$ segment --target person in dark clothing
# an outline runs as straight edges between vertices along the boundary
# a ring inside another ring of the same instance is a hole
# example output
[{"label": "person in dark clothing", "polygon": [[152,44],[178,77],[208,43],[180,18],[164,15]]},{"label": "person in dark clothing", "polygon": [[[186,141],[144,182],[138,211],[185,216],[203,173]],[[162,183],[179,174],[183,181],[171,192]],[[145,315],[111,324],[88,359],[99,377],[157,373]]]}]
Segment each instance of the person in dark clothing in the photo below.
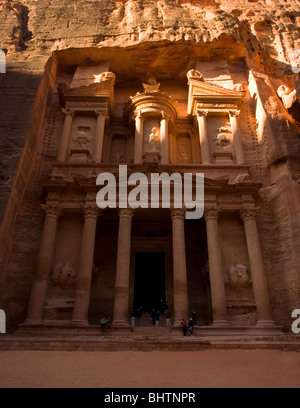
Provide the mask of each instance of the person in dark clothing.
[{"label": "person in dark clothing", "polygon": [[156,313],[154,309],[152,309],[152,315],[151,313],[152,320],[152,324],[155,325],[156,323],[155,316],[156,318]]},{"label": "person in dark clothing", "polygon": [[186,336],[187,334],[188,324],[186,320],[185,321],[185,317],[182,321],[180,326],[183,330],[183,335]]},{"label": "person in dark clothing", "polygon": [[157,313],[155,315],[155,325],[158,326],[159,326],[160,316],[160,314],[158,310]]},{"label": "person in dark clothing", "polygon": [[194,325],[195,327],[196,325],[196,320],[197,314],[195,310],[193,310],[192,313],[192,317]]},{"label": "person in dark clothing", "polygon": [[193,320],[194,319],[190,318],[188,325],[191,336],[193,336],[194,324]]}]

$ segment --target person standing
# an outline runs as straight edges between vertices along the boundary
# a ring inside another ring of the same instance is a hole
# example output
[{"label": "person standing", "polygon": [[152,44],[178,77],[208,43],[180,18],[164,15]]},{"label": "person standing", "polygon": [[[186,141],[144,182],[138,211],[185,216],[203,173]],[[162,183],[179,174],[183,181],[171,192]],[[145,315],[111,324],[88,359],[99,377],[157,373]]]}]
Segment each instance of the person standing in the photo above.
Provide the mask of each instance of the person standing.
[{"label": "person standing", "polygon": [[183,318],[183,319],[180,326],[183,330],[183,335],[185,336],[187,335],[188,325],[188,324],[185,318]]},{"label": "person standing", "polygon": [[135,324],[136,314],[134,310],[131,314],[131,327],[135,327]]},{"label": "person standing", "polygon": [[158,310],[155,316],[155,324],[157,328],[159,325],[160,318],[160,314]]},{"label": "person standing", "polygon": [[156,313],[154,309],[152,309],[151,318],[152,316],[152,322],[153,326],[155,326],[156,322],[155,316],[156,318]]},{"label": "person standing", "polygon": [[196,317],[197,315],[195,310],[193,310],[192,313],[192,317],[194,325],[195,327],[196,325]]},{"label": "person standing", "polygon": [[193,320],[191,317],[188,324],[188,326],[191,336],[193,336],[194,324]]},{"label": "person standing", "polygon": [[165,314],[166,322],[166,326],[169,327],[171,326],[171,315],[169,311],[167,310]]}]

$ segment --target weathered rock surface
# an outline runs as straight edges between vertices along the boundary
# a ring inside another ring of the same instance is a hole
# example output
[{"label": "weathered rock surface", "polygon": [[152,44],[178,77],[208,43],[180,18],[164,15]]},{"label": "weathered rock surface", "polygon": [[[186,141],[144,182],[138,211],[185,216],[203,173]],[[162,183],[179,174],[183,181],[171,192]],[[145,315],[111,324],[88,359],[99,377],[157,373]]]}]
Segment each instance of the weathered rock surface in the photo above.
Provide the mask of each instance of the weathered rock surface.
[{"label": "weathered rock surface", "polygon": [[[71,49],[87,49],[78,52],[78,60],[86,61],[102,48],[104,55],[107,47],[117,47],[115,66],[117,72],[119,55],[134,67],[133,61],[138,62],[141,72],[146,65],[143,61],[143,53],[153,52],[153,60],[163,61],[164,55],[182,60],[185,67],[188,61],[235,60],[245,59],[249,73],[247,85],[249,89],[245,105],[249,119],[244,119],[244,142],[247,147],[253,179],[264,184],[259,199],[262,210],[259,224],[265,263],[276,322],[289,326],[291,310],[300,307],[300,251],[300,174],[299,127],[294,119],[299,120],[299,111],[287,111],[277,93],[279,86],[284,85],[299,93],[300,83],[297,65],[300,61],[300,13],[298,1],[270,0],[173,0],[142,1],[132,0],[73,1],[67,0],[25,0],[21,1],[2,1],[0,5],[0,47],[7,53],[7,74],[0,74],[0,218],[2,222],[0,233],[0,286],[6,295],[1,297],[14,324],[22,321],[30,288],[38,244],[38,237],[33,226],[39,227],[42,217],[36,197],[43,197],[38,177],[46,175],[56,152],[49,142],[56,126],[52,118],[47,120],[43,141],[39,137],[47,103],[51,110],[51,102],[44,98],[54,80],[50,64],[44,67],[53,52],[58,61],[69,60]],[[225,84],[235,73],[229,78],[225,72],[209,74],[210,68],[202,65],[209,81]],[[18,262],[7,264],[12,250],[19,262],[28,261],[27,274],[20,275]],[[59,115],[53,107],[52,117]],[[33,164],[39,171],[33,172]]]}]

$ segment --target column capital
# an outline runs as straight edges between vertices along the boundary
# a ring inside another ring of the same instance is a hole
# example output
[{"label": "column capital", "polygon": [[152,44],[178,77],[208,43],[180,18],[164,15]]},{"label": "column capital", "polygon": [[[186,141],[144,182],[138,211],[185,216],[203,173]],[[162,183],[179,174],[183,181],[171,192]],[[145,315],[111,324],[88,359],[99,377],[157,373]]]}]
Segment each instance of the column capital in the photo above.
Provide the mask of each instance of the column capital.
[{"label": "column capital", "polygon": [[238,117],[240,115],[241,111],[239,110],[230,110],[229,112],[229,116],[232,117]]},{"label": "column capital", "polygon": [[220,208],[216,207],[210,207],[205,209],[204,214],[205,220],[214,220],[218,221],[219,216]]},{"label": "column capital", "polygon": [[197,117],[207,117],[209,112],[208,110],[203,110],[197,106]]},{"label": "column capital", "polygon": [[66,116],[69,115],[73,117],[75,113],[75,110],[73,109],[67,108],[63,108],[62,111]]},{"label": "column capital", "polygon": [[119,217],[122,218],[128,218],[132,219],[134,214],[134,210],[129,208],[125,208],[127,209],[119,209]]},{"label": "column capital", "polygon": [[82,206],[83,213],[85,218],[93,218],[97,219],[100,215],[101,214],[101,210],[98,207],[86,205],[87,206]]},{"label": "column capital", "polygon": [[250,208],[245,208],[241,209],[241,217],[244,222],[248,220],[256,220],[258,214],[260,210],[259,208],[255,207],[248,207]]},{"label": "column capital", "polygon": [[185,219],[186,211],[185,209],[172,209],[171,212],[171,216],[172,220],[177,219],[183,219],[183,220]]},{"label": "column capital", "polygon": [[171,118],[170,117],[167,113],[163,112],[162,113],[162,120],[170,121]]},{"label": "column capital", "polygon": [[96,115],[96,116],[100,117],[98,116],[105,116],[105,119],[108,119],[109,117],[109,115],[106,109],[98,109],[94,110],[94,111]]},{"label": "column capital", "polygon": [[58,206],[48,204],[46,205],[41,205],[41,206],[45,213],[46,217],[50,217],[59,218],[62,212],[61,208]]}]

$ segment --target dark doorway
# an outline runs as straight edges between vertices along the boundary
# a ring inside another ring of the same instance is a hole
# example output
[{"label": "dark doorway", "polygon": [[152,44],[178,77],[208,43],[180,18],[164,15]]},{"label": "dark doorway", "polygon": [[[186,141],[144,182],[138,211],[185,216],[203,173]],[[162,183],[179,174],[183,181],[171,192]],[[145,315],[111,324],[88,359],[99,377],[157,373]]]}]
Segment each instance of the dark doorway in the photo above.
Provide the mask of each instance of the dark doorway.
[{"label": "dark doorway", "polygon": [[158,309],[162,299],[165,303],[166,294],[165,273],[165,252],[152,252],[141,253],[136,253],[135,274],[135,283],[134,306],[136,308],[142,306],[144,312],[153,310],[153,308]]}]

